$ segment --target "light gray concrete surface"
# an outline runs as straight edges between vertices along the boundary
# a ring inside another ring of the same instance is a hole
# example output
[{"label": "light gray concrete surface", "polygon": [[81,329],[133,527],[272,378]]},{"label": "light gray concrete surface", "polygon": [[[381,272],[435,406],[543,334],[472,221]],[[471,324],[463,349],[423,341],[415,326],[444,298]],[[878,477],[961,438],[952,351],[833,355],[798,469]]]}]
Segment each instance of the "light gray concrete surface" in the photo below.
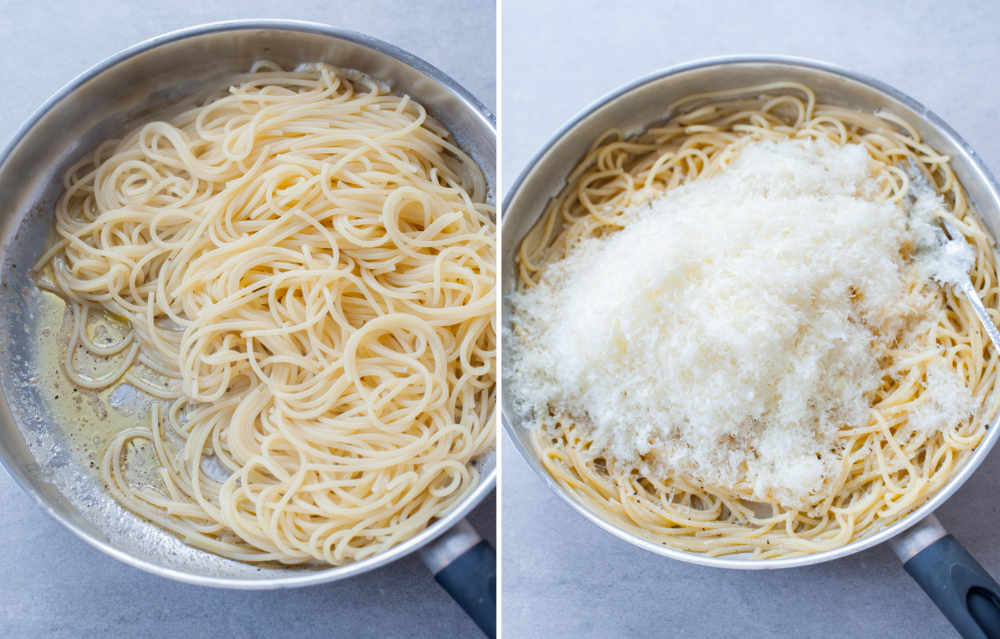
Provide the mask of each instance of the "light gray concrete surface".
[{"label": "light gray concrete surface", "polygon": [[[0,471],[0,636],[63,638],[108,637],[260,638],[285,637],[476,637],[479,630],[436,584],[415,556],[347,581],[309,588],[271,592],[220,591],[179,584],[146,574],[101,554],[62,528],[26,496],[4,471]],[[97,0],[70,2],[0,1],[0,146],[4,145],[30,113],[61,86],[88,67],[126,47],[169,30],[222,19],[275,17],[311,20],[363,32],[395,44],[423,58],[453,77],[491,108],[495,110],[495,11],[492,2],[465,2],[461,0],[397,1],[320,0],[277,3],[257,0],[128,2]],[[495,543],[495,499],[491,495],[470,517],[478,529]]]},{"label": "light gray concrete surface", "polygon": [[[913,96],[942,116],[979,152],[995,174],[1000,173],[1000,84],[995,73],[1000,59],[1000,5],[990,2],[873,2],[854,0],[831,2],[724,2],[716,0],[643,2],[504,0],[502,15],[502,181],[508,186],[549,136],[586,105],[635,78],[664,67],[707,56],[742,53],[786,54],[817,58],[874,76]],[[825,565],[779,572],[740,572],[703,568],[661,558],[633,547],[590,524],[546,488],[504,436],[502,492],[503,578],[503,629],[507,638],[596,637],[883,637],[932,638],[957,636],[939,612],[903,571],[888,547],[883,546]],[[995,451],[985,464],[939,512],[939,518],[994,575],[1000,575],[1000,511],[997,498],[1000,475],[1000,452]]]}]

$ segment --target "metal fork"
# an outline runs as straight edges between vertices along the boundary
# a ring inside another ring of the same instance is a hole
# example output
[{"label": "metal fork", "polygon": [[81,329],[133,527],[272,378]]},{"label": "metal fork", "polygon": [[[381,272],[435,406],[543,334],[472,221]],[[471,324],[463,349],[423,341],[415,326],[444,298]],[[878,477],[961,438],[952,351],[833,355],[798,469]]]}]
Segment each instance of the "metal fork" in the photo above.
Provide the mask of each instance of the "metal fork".
[{"label": "metal fork", "polygon": [[[985,307],[968,274],[966,277],[954,283],[964,295],[977,315],[995,349],[1000,350],[1000,332],[991,319]],[[949,257],[956,257],[965,250],[962,245],[967,243],[965,237],[950,222],[938,216],[937,220],[941,227],[941,232],[945,239],[943,249]],[[913,161],[911,157],[907,159],[911,170],[907,171],[912,180],[929,188],[933,188]]]}]

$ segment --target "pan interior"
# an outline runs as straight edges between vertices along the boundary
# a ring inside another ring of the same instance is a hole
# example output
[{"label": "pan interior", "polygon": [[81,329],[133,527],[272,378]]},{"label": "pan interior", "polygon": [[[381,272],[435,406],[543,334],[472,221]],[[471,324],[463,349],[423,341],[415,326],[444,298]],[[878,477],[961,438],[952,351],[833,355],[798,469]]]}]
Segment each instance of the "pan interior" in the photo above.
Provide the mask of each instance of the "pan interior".
[{"label": "pan interior", "polygon": [[[102,455],[94,438],[79,435],[115,425],[128,411],[129,397],[112,398],[118,409],[109,407],[92,394],[72,391],[56,369],[51,352],[63,313],[61,301],[33,285],[30,269],[49,242],[54,206],[62,190],[61,177],[67,168],[105,139],[119,137],[142,123],[177,112],[178,104],[218,86],[231,76],[246,71],[256,59],[269,59],[289,69],[303,62],[321,61],[366,72],[424,104],[480,166],[488,180],[490,199],[495,191],[495,133],[486,111],[437,71],[405,53],[369,38],[304,23],[259,22],[211,25],[168,36],[140,46],[83,76],[39,113],[0,161],[0,189],[8,206],[2,221],[3,248],[0,257],[0,362],[0,383],[4,400],[0,406],[0,448],[10,473],[52,513],[90,542],[123,559],[159,573],[204,584],[267,587],[326,581],[358,573],[408,553],[451,525],[489,492],[495,475],[495,452],[480,460],[481,483],[460,505],[418,536],[376,557],[342,567],[254,565],[229,560],[189,547],[179,539],[123,509],[107,492],[90,462]],[[89,422],[93,429],[69,428],[66,421]]]},{"label": "pan interior", "polygon": [[[988,231],[996,239],[1000,224],[1000,199],[994,179],[979,162],[974,152],[940,118],[912,99],[875,80],[813,61],[792,58],[748,56],[707,60],[681,66],[641,79],[591,106],[560,131],[532,161],[507,193],[504,204],[501,259],[503,332],[509,335],[511,318],[510,295],[517,285],[516,252],[521,240],[541,216],[547,202],[563,188],[571,171],[600,134],[615,127],[630,137],[669,117],[664,106],[689,95],[783,81],[799,82],[813,88],[819,101],[868,112],[888,111],[915,125],[928,144],[951,157],[952,165]],[[619,529],[579,503],[550,477],[536,457],[526,421],[516,410],[508,392],[503,394],[503,421],[505,429],[529,465],[543,478],[550,488],[591,521],[624,540],[661,555],[701,565],[745,569],[770,569],[812,564],[844,556],[884,541],[922,519],[951,495],[979,465],[998,437],[998,423],[994,422],[969,461],[932,498],[908,516],[874,534],[830,551],[797,557],[753,561],[744,555],[714,557],[671,549]],[[509,340],[504,340],[504,358],[510,358]],[[516,383],[505,376],[503,382],[508,389]]]}]

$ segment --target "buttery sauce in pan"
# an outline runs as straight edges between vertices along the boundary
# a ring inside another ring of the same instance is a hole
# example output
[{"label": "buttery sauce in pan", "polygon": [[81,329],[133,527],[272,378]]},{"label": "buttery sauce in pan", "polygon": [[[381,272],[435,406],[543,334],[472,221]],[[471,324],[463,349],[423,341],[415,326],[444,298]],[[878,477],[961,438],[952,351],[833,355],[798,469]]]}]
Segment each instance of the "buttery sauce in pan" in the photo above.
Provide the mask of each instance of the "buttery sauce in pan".
[{"label": "buttery sauce in pan", "polygon": [[[58,295],[39,290],[39,309],[36,351],[38,368],[36,379],[40,395],[45,399],[63,438],[66,450],[74,460],[99,478],[101,460],[110,441],[122,429],[149,424],[151,403],[155,401],[123,380],[101,390],[91,390],[77,386],[66,374],[63,364],[72,331],[73,315],[68,305]],[[155,483],[155,460],[150,447],[140,444],[129,457],[128,473],[131,477],[145,483]],[[88,330],[95,341],[117,341],[127,332],[127,325],[103,314],[90,319]],[[92,355],[78,345],[73,355],[76,369],[83,374],[96,377],[113,365],[116,357],[105,358]]]}]

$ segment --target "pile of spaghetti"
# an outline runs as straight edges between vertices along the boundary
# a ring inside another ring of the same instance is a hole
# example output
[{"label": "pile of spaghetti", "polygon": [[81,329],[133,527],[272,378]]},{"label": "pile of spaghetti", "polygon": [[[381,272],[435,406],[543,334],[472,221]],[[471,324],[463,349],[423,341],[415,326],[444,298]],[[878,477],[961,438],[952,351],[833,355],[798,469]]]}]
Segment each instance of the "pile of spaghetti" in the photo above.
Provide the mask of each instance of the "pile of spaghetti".
[{"label": "pile of spaghetti", "polygon": [[[888,113],[869,114],[817,102],[808,86],[779,83],[687,98],[670,106],[670,119],[629,140],[614,130],[598,139],[518,248],[519,283],[513,296],[507,385],[520,418],[533,427],[533,442],[544,467],[575,498],[606,520],[632,533],[674,548],[713,555],[747,553],[756,558],[801,555],[834,548],[878,530],[913,510],[947,482],[979,443],[999,407],[993,390],[999,361],[970,305],[950,285],[967,273],[995,320],[1000,300],[992,241],[979,223],[946,158],[925,144],[912,126]],[[953,225],[964,248],[945,260],[939,219]]]},{"label": "pile of spaghetti", "polygon": [[[66,299],[74,318],[66,352],[66,373],[76,385],[94,389],[127,384],[152,397],[149,423],[122,431],[110,444],[99,468],[110,490],[124,506],[202,549],[242,561],[349,563],[376,554],[418,533],[478,484],[475,460],[493,446],[495,387],[495,222],[482,172],[422,106],[361,74],[317,64],[286,72],[271,63],[259,63],[216,95],[168,120],[146,124],[120,141],[107,142],[69,171],[55,217],[56,243],[38,262],[39,284]],[[120,340],[95,328],[94,318],[111,316],[127,327]],[[105,370],[95,373],[78,363],[86,353],[106,359]],[[154,473],[139,473],[141,451],[153,457]]]}]

